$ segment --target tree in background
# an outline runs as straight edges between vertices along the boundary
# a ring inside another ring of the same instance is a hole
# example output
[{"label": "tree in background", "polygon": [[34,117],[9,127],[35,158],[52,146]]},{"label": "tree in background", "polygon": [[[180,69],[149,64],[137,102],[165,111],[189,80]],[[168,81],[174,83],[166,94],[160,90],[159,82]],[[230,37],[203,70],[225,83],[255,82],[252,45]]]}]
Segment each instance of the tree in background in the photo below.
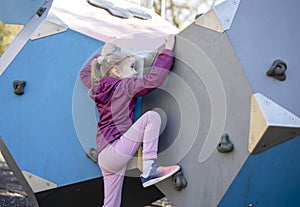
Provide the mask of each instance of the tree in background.
[{"label": "tree in background", "polygon": [[[193,22],[197,14],[199,14],[204,13],[210,9],[216,4],[225,1],[223,0],[154,0],[153,4],[153,8],[155,12],[163,17],[168,21],[181,30]],[[165,5],[165,10],[164,8]]]}]

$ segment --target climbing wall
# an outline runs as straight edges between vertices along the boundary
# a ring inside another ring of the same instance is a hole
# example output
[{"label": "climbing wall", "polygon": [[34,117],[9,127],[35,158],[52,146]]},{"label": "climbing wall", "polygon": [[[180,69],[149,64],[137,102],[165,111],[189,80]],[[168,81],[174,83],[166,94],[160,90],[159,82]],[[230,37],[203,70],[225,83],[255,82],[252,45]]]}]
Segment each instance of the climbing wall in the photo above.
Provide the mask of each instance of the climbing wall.
[{"label": "climbing wall", "polygon": [[[171,72],[166,81],[159,89],[143,99],[144,111],[154,108],[164,117],[165,126],[160,137],[159,160],[162,164],[168,164],[179,163],[188,182],[188,186],[183,191],[176,191],[171,181],[162,182],[159,187],[176,206],[216,206],[248,157],[247,144],[250,101],[252,91],[226,34],[205,29],[197,25],[193,24],[177,36],[175,54],[175,67]],[[217,149],[221,136],[227,134],[234,145],[234,151],[227,153],[220,153]]]},{"label": "climbing wall", "polygon": [[[175,57],[175,66],[164,84],[157,90],[143,99],[143,111],[154,109],[159,112],[164,120],[161,132],[159,150],[159,163],[164,164],[179,163],[182,167],[182,171],[188,183],[187,187],[180,190],[175,188],[171,178],[157,185],[176,206],[243,206],[247,205],[260,206],[271,206],[284,201],[292,206],[299,204],[299,199],[287,200],[287,193],[281,194],[279,189],[286,189],[293,197],[299,195],[297,188],[299,179],[295,175],[295,170],[299,172],[299,164],[288,164],[284,159],[295,159],[299,153],[295,144],[299,141],[295,139],[299,134],[299,97],[295,95],[300,83],[296,80],[300,77],[299,70],[296,70],[299,29],[295,27],[300,16],[296,11],[300,3],[291,2],[272,1],[256,2],[244,0],[244,1],[227,1],[227,7],[231,2],[234,6],[240,4],[234,15],[229,18],[225,12],[220,16],[220,7],[209,13],[209,18],[225,18],[225,21],[207,21],[206,14],[202,16],[178,35],[176,40]],[[267,190],[271,196],[258,196],[255,192],[262,192]],[[230,143],[234,146],[233,151],[225,152]],[[227,137],[229,142],[221,141],[221,137]],[[261,164],[269,166],[262,170]],[[231,23],[227,28],[224,22]],[[275,11],[279,11],[285,13],[280,15]],[[272,190],[271,186],[275,185],[276,189]],[[297,182],[291,183],[292,178]],[[213,23],[211,27],[206,26]]]}]

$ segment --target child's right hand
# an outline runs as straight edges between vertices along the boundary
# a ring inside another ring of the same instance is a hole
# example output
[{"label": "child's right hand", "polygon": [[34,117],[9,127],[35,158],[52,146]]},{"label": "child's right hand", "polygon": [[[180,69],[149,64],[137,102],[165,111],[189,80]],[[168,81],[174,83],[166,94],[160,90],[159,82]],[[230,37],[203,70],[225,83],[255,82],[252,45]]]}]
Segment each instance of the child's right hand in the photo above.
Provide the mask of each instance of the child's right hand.
[{"label": "child's right hand", "polygon": [[170,34],[166,40],[165,44],[165,48],[168,49],[173,50],[175,45],[175,34]]}]

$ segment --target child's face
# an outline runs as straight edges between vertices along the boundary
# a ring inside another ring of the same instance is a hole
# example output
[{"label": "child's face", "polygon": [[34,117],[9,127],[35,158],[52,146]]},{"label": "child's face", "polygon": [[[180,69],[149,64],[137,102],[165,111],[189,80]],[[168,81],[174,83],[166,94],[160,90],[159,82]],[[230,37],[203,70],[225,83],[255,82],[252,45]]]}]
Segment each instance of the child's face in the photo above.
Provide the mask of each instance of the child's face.
[{"label": "child's face", "polygon": [[121,65],[122,69],[118,72],[120,72],[120,78],[126,78],[130,77],[131,78],[135,78],[137,74],[137,71],[135,69],[135,59],[134,57],[130,57],[128,58],[127,58],[123,61]]}]

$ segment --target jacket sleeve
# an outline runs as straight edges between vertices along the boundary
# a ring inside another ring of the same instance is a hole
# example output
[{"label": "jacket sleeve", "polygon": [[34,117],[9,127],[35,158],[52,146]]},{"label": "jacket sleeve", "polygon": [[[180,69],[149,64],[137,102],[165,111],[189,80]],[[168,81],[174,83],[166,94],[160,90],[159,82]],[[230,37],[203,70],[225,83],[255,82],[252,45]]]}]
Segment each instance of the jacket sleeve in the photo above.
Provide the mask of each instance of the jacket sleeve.
[{"label": "jacket sleeve", "polygon": [[143,78],[135,79],[131,78],[127,79],[127,84],[125,85],[128,96],[133,97],[143,96],[149,93],[161,85],[165,80],[173,63],[174,55],[173,51],[168,49],[164,49],[157,57],[149,74],[142,77]]},{"label": "jacket sleeve", "polygon": [[91,64],[93,60],[94,59],[99,57],[101,55],[99,54],[95,54],[84,66],[81,70],[80,73],[80,79],[84,85],[85,85],[89,88],[91,88],[92,84],[91,83]]}]

